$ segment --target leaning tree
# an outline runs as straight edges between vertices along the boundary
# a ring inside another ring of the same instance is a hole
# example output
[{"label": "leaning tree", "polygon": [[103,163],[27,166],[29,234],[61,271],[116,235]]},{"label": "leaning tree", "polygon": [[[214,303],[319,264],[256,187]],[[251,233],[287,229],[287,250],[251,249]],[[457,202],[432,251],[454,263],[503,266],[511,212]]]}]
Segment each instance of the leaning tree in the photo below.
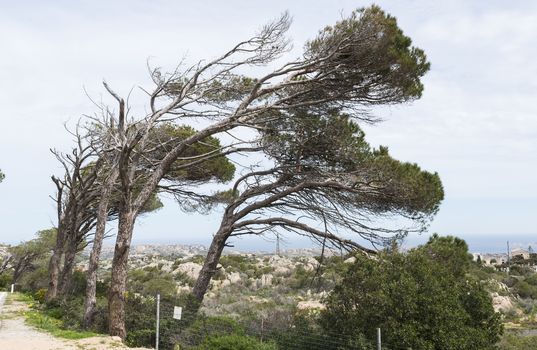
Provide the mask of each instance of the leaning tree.
[{"label": "leaning tree", "polygon": [[56,229],[49,229],[37,232],[37,237],[29,241],[23,242],[18,245],[9,248],[9,254],[10,266],[12,270],[12,284],[17,284],[25,274],[29,273],[37,269],[43,262],[42,260],[47,258],[51,248],[53,247],[56,233]]},{"label": "leaning tree", "polygon": [[[118,230],[114,254],[109,302],[110,334],[125,338],[125,299],[127,262],[135,221],[143,206],[179,160],[181,164],[173,171],[185,171],[217,157],[251,148],[235,131],[244,129],[259,130],[292,118],[290,111],[300,108],[314,109],[319,115],[337,108],[346,113],[354,120],[374,120],[366,111],[370,106],[402,103],[419,98],[423,89],[420,79],[429,68],[424,52],[412,46],[411,41],[399,28],[394,17],[385,14],[377,5],[353,12],[350,16],[323,30],[312,40],[306,44],[302,55],[262,75],[249,77],[242,74],[250,67],[273,65],[290,48],[286,33],[290,25],[290,18],[286,13],[275,21],[266,25],[254,36],[236,45],[219,57],[165,74],[157,69],[151,73],[156,88],[148,92],[148,114],[140,118],[117,118],[118,136],[112,139],[112,146],[107,148],[116,152],[121,195]],[[204,120],[203,127],[171,145],[160,160],[147,168],[147,174],[140,182],[136,182],[136,171],[145,160],[144,155],[150,147],[150,131],[163,122],[188,123],[193,120]],[[190,155],[192,146],[212,136],[230,134],[232,141],[201,154]],[[119,103],[123,100],[112,90],[107,89]],[[103,130],[110,127],[103,123]]]},{"label": "leaning tree", "polygon": [[70,275],[74,267],[76,253],[78,252],[81,241],[90,233],[95,223],[92,208],[97,199],[98,192],[95,185],[100,164],[89,167],[90,163],[95,160],[95,155],[90,145],[84,142],[84,138],[79,133],[75,131],[76,145],[70,153],[64,153],[54,150],[52,152],[63,167],[64,173],[62,177],[52,176],[52,180],[56,186],[56,194],[54,198],[57,210],[57,231],[55,243],[49,263],[49,285],[46,296],[47,301],[54,300],[60,294],[66,291]]},{"label": "leaning tree", "polygon": [[[111,166],[103,155],[99,155],[92,142],[91,134],[87,134],[80,125],[77,125],[76,132],[72,133],[76,141],[76,145],[68,154],[55,150],[51,150],[63,168],[64,172],[62,176],[51,176],[52,180],[56,186],[56,193],[53,198],[57,208],[57,233],[49,264],[49,288],[47,289],[46,300],[51,301],[60,296],[64,296],[69,293],[71,278],[74,270],[76,255],[92,241],[96,246],[103,242],[99,235],[100,231],[99,212],[101,204],[105,199],[107,204],[105,210],[104,217],[106,221],[117,219],[118,205],[117,191],[108,195],[110,177]],[[159,209],[162,205],[157,196],[153,195],[141,211],[145,213]],[[90,269],[94,266],[90,258]],[[110,206],[107,201],[111,201]]]},{"label": "leaning tree", "polygon": [[[107,151],[107,146],[112,144],[110,140],[117,135],[118,129],[114,127],[113,119],[109,119],[110,124],[105,133],[95,129],[94,125],[89,129],[88,136],[93,143],[105,147],[95,147],[95,151],[99,153],[99,160],[104,163],[100,174],[99,197],[95,215],[95,232],[88,265],[84,320],[85,327],[89,327],[93,321],[96,308],[96,293],[97,271],[107,221],[116,218],[121,209],[122,198],[121,185],[119,181],[118,159],[116,153]],[[172,192],[178,198],[189,194],[183,190],[187,187],[213,180],[224,182],[232,179],[235,171],[234,165],[218,150],[221,146],[219,140],[213,137],[209,137],[200,142],[192,145],[187,154],[192,157],[209,152],[213,152],[215,156],[199,165],[184,168],[181,159],[174,162],[162,182],[157,188],[150,199],[146,202],[140,213],[153,211],[161,206],[158,194],[164,192]],[[169,123],[163,123],[150,130],[146,150],[137,149],[138,154],[143,154],[134,175],[134,193],[140,191],[139,184],[143,182],[152,167],[160,162],[170,147],[196,132],[193,128]],[[124,101],[120,99],[119,119],[126,118]],[[101,105],[104,111],[107,106]]]},{"label": "leaning tree", "polygon": [[[335,112],[321,116],[302,112],[295,113],[290,120],[265,129],[259,140],[262,150],[273,162],[271,166],[255,168],[239,177],[231,190],[214,195],[211,200],[227,203],[220,226],[214,236],[193,291],[194,296],[201,301],[217,268],[218,261],[230,238],[246,235],[258,235],[285,230],[310,237],[315,241],[344,249],[371,252],[362,242],[384,245],[413,231],[421,231],[436,212],[443,197],[443,189],[438,175],[423,171],[416,165],[397,161],[389,155],[386,148],[373,149],[368,145],[360,128],[346,116]],[[401,226],[386,227],[385,220],[398,218]]]}]

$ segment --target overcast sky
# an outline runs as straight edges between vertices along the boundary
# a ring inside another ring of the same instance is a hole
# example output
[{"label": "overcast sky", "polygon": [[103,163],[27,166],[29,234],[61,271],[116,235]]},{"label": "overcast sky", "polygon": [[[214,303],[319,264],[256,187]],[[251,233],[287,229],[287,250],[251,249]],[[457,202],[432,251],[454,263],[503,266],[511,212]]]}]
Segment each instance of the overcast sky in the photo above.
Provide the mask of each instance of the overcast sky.
[{"label": "overcast sky", "polygon": [[[101,80],[105,79],[119,92],[126,95],[132,87],[149,86],[146,63],[171,68],[185,56],[188,61],[214,57],[254,32],[264,23],[288,10],[294,19],[289,34],[296,48],[289,55],[290,59],[298,55],[304,42],[315,35],[319,29],[350,13],[354,8],[371,4],[358,1],[134,1],[91,1],[46,1],[2,2],[0,14],[0,167],[7,177],[0,186],[0,241],[14,243],[31,238],[35,232],[54,225],[54,204],[49,197],[55,191],[49,176],[61,172],[49,148],[68,150],[71,141],[63,126],[94,110],[84,91],[97,99],[102,95]],[[388,146],[396,158],[417,163],[427,170],[440,172],[447,196],[429,231],[456,235],[472,240],[503,242],[511,236],[521,242],[535,240],[537,210],[537,2],[471,1],[425,1],[376,1],[382,8],[398,18],[399,25],[428,56],[433,68],[424,79],[425,89],[422,99],[414,103],[376,111],[385,121],[365,130],[370,144]],[[165,209],[141,219],[135,231],[136,242],[207,242],[218,223],[218,214],[203,216],[183,214],[168,200]],[[134,93],[132,103],[140,108],[146,103],[141,94]]]}]

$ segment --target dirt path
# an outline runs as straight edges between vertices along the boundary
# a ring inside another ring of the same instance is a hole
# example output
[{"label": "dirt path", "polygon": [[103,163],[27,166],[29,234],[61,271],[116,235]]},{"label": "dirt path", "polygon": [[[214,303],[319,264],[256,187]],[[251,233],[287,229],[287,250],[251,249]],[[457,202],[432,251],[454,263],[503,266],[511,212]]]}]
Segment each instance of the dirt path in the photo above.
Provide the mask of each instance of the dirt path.
[{"label": "dirt path", "polygon": [[96,337],[79,340],[66,340],[56,338],[46,333],[41,332],[25,324],[24,320],[19,312],[27,307],[24,303],[13,301],[7,304],[5,302],[7,295],[5,292],[0,292],[0,349],[5,350],[88,350],[129,349],[115,339],[108,337]]}]

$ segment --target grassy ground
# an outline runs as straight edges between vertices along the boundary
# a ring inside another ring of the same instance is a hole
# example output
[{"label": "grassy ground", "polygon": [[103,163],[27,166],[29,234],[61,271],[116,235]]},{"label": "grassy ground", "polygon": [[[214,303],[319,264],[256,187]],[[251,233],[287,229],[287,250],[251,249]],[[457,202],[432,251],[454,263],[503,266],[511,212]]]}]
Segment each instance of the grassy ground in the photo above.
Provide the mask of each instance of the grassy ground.
[{"label": "grassy ground", "polygon": [[32,310],[24,312],[24,316],[27,324],[32,326],[36,328],[47,332],[56,337],[67,339],[74,339],[72,340],[94,337],[100,335],[92,332],[80,331],[61,329],[62,323],[60,320],[50,317],[44,314],[39,311]]},{"label": "grassy ground", "polygon": [[537,350],[537,336],[522,336],[518,332],[514,331],[506,331],[499,344],[499,349],[504,350]]},{"label": "grassy ground", "polygon": [[61,320],[56,319],[47,315],[39,309],[38,304],[32,297],[24,294],[17,293],[8,296],[6,303],[10,303],[14,301],[25,303],[27,307],[19,313],[25,318],[25,322],[29,325],[43,331],[47,332],[56,337],[74,340],[98,336],[100,335],[92,332],[63,329]]}]

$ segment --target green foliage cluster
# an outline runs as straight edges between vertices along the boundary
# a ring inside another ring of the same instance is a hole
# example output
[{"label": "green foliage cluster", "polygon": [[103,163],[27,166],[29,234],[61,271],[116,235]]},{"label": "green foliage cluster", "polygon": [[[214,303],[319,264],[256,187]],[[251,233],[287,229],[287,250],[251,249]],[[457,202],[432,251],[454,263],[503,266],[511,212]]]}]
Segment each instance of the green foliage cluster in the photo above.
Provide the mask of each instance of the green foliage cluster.
[{"label": "green foliage cluster", "polygon": [[203,264],[204,260],[205,260],[205,256],[201,255],[195,255],[187,259],[181,260],[177,260],[175,263],[174,267],[177,268],[178,265],[184,262],[192,262],[198,264]]},{"label": "green foliage cluster", "polygon": [[342,281],[328,298],[326,311],[322,312],[320,321],[323,329],[351,336],[362,336],[367,339],[375,339],[376,328],[382,328],[386,345],[418,349],[491,349],[498,340],[503,329],[498,315],[494,312],[489,294],[480,283],[469,281],[466,277],[471,261],[465,241],[452,237],[439,237],[434,235],[428,243],[405,254],[394,252],[379,255],[377,259],[358,257],[353,267],[348,269]]},{"label": "green foliage cluster", "polygon": [[369,151],[369,146],[365,140],[365,135],[356,123],[352,122],[347,115],[340,114],[338,110],[333,110],[327,114],[317,115],[307,111],[298,110],[293,113],[292,118],[287,118],[267,129],[263,136],[263,144],[268,155],[276,159],[281,166],[292,166],[300,162],[302,172],[310,168],[315,169],[321,167],[337,171],[348,170],[353,170],[363,161],[364,157]]},{"label": "green foliage cluster", "polygon": [[[236,320],[226,317],[206,317],[201,314],[193,313],[195,300],[188,296],[182,296],[178,298],[169,298],[165,297],[161,299],[160,344],[161,349],[174,349],[178,347],[182,349],[253,349],[268,350],[277,349],[270,343],[262,343],[258,340],[247,335],[243,327],[238,324]],[[155,312],[156,302],[154,298],[148,298],[129,294],[127,298],[127,334],[126,343],[130,346],[142,346],[149,347],[154,345],[155,339]],[[183,305],[183,316],[181,320],[176,320],[171,317],[175,305]]]},{"label": "green foliage cluster", "polygon": [[1,182],[5,179],[5,175],[1,170],[0,168],[0,182]]},{"label": "green foliage cluster", "polygon": [[528,275],[528,277],[520,276],[510,276],[503,278],[502,282],[509,287],[512,292],[522,298],[526,298],[537,299],[537,277],[535,273]]},{"label": "green foliage cluster", "polygon": [[226,255],[221,257],[220,263],[227,273],[232,272],[237,272],[246,274],[248,278],[256,279],[260,278],[264,274],[268,274],[274,271],[274,268],[270,266],[263,266],[259,265],[255,259],[251,257],[240,255]]},{"label": "green foliage cluster", "polygon": [[[186,163],[193,161],[191,160],[180,160],[175,161],[165,178],[170,181],[183,182],[205,182],[213,180],[220,182],[227,182],[232,179],[235,171],[235,166],[224,156],[219,156],[210,159],[195,166],[181,167]],[[154,151],[152,155],[155,159],[163,159],[168,152],[179,143],[191,136],[195,135],[197,131],[193,128],[185,125],[179,126],[169,123],[165,123],[151,130],[150,140],[155,144]],[[222,146],[217,138],[213,137],[208,137],[190,147],[186,151],[182,153],[182,158],[186,158],[193,157],[213,152],[217,155]]]},{"label": "green foliage cluster", "polygon": [[1,274],[0,275],[0,291],[3,290],[9,290],[11,283],[12,279],[12,275],[11,271],[6,271]]},{"label": "green foliage cluster", "polygon": [[537,287],[528,283],[529,282],[523,281],[519,281],[519,282],[515,284],[514,288],[517,294],[522,298],[526,298],[537,299]]},{"label": "green foliage cluster", "polygon": [[[397,24],[396,18],[384,12],[377,5],[356,10],[349,18],[339,21],[335,26],[328,26],[320,32],[318,36],[307,44],[305,57],[325,57],[330,55],[335,47],[339,48],[338,53],[333,60],[338,63],[337,69],[327,71],[332,65],[325,64],[318,68],[323,73],[327,75],[327,86],[332,81],[334,90],[341,93],[342,87],[336,84],[344,86],[350,82],[354,82],[354,89],[358,89],[370,81],[379,82],[366,93],[378,99],[365,100],[364,103],[385,103],[388,97],[392,103],[409,101],[420,97],[424,87],[419,79],[429,70],[430,65],[423,50],[412,46],[412,40],[404,34]],[[352,90],[347,93],[347,97],[351,97],[356,91]],[[341,45],[342,39],[346,39],[346,45]]]},{"label": "green foliage cluster", "polygon": [[276,350],[279,348],[272,342],[266,342],[264,343],[253,337],[242,335],[230,334],[232,335],[214,336],[208,337],[198,346],[193,348],[193,350],[262,350]]},{"label": "green foliage cluster", "polygon": [[334,110],[331,114],[319,115],[310,112],[296,111],[291,118],[274,125],[265,131],[263,143],[268,155],[272,157],[288,176],[298,180],[307,176],[312,179],[318,178],[321,173],[328,172],[336,176],[347,176],[349,181],[360,181],[378,186],[379,191],[364,191],[357,194],[348,194],[344,196],[338,193],[326,192],[326,196],[348,208],[360,208],[376,214],[387,213],[398,213],[413,219],[422,220],[435,215],[444,196],[444,192],[439,175],[422,170],[417,164],[402,162],[391,157],[386,146],[375,150],[365,140],[365,133],[349,117]]},{"label": "green foliage cluster", "polygon": [[172,274],[164,271],[156,267],[148,267],[141,269],[137,269],[129,271],[128,276],[128,290],[132,293],[138,293],[145,296],[153,296],[159,293],[164,296],[169,297],[175,296],[176,292],[176,279]]},{"label": "green foliage cluster", "polygon": [[36,290],[48,287],[48,261],[50,252],[54,247],[56,236],[56,229],[48,229],[37,232],[36,238],[30,240],[9,248],[9,250],[13,257],[12,262],[13,268],[10,273],[12,278],[11,283],[16,283],[18,291],[36,291]]},{"label": "green foliage cluster", "polygon": [[499,343],[498,348],[502,350],[532,350],[536,349],[537,340],[537,336],[522,336],[519,332],[515,331],[508,331]]}]

